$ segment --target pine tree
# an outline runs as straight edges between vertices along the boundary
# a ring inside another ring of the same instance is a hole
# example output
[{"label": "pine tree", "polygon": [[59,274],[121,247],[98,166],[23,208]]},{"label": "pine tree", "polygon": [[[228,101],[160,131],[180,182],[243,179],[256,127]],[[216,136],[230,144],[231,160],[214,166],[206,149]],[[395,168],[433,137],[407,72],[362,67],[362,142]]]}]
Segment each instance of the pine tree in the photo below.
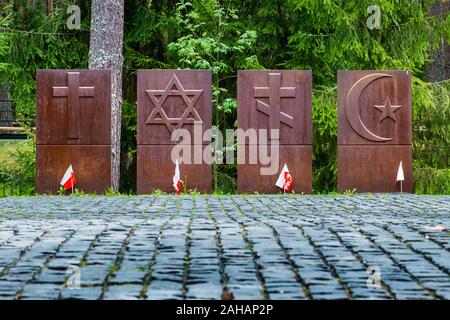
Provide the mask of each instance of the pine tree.
[{"label": "pine tree", "polygon": [[124,0],[92,0],[91,27],[91,35],[89,55],[89,69],[111,69],[112,75],[112,94],[111,127],[112,149],[111,178],[112,186],[115,191],[119,191],[120,169],[120,148],[121,126],[121,114],[122,94],[123,40]]}]

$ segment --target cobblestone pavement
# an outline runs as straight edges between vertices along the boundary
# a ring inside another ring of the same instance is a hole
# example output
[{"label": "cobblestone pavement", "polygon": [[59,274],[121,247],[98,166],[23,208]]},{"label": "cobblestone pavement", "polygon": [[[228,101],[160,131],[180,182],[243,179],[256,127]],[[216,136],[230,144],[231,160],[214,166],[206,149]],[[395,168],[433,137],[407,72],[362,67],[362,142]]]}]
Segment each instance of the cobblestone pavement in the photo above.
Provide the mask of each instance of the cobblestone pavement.
[{"label": "cobblestone pavement", "polygon": [[356,195],[352,196],[215,196],[82,197],[0,198],[0,299],[217,299],[234,297],[240,299],[450,299],[450,235],[448,230],[440,231],[432,228],[438,225],[448,228],[450,224],[450,197],[383,195]]}]

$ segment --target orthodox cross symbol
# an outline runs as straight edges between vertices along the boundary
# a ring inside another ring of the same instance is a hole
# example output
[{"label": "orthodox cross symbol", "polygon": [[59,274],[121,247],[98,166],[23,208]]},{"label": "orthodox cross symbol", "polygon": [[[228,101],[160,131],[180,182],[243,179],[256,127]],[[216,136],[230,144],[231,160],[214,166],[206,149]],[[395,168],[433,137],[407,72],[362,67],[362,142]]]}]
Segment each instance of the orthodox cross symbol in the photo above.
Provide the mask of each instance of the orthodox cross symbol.
[{"label": "orthodox cross symbol", "polygon": [[293,129],[294,123],[293,117],[285,113],[280,111],[281,98],[288,98],[296,96],[296,87],[281,87],[281,73],[269,73],[269,87],[254,87],[254,98],[269,98],[269,104],[267,104],[258,99],[256,101],[256,109],[261,112],[269,116],[269,130],[280,129],[280,123],[284,123]]},{"label": "orthodox cross symbol", "polygon": [[80,72],[68,72],[68,87],[53,87],[53,97],[67,97],[68,103],[67,114],[68,112],[67,120],[68,139],[80,139],[80,97],[94,97],[94,93],[95,87],[79,87],[80,76]]},{"label": "orthodox cross symbol", "polygon": [[[176,74],[174,74],[164,90],[146,90],[149,97],[155,106],[152,110],[145,124],[165,124],[168,130],[172,133],[174,130],[179,129],[185,124],[202,124],[203,122],[195,108],[194,108],[198,101],[200,96],[204,90],[188,90],[184,89]],[[163,108],[165,102],[169,96],[180,96],[183,100],[186,108],[181,117],[182,118],[169,118]]]},{"label": "orthodox cross symbol", "polygon": [[394,112],[396,112],[400,107],[401,109],[402,105],[392,105],[389,97],[387,97],[384,105],[375,105],[374,108],[376,108],[380,111],[382,112],[379,122],[381,123],[382,121],[388,117],[392,119],[395,122],[397,122]]}]

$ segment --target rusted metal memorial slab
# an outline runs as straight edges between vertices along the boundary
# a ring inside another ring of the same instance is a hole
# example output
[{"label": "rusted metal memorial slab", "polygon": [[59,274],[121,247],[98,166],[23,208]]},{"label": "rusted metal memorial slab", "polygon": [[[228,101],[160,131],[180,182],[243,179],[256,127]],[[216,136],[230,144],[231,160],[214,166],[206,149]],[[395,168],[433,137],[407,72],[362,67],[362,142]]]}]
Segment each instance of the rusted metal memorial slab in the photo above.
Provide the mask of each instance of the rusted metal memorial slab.
[{"label": "rusted metal memorial slab", "polygon": [[403,185],[403,191],[412,193],[412,100],[411,73],[407,71],[339,71],[338,76],[338,188],[340,192],[356,189],[357,192],[400,192],[400,184],[396,179],[400,162],[402,162],[405,178]]},{"label": "rusted metal memorial slab", "polygon": [[[298,193],[310,193],[312,189],[312,107],[311,103],[312,71],[298,71],[270,70],[268,71],[238,71],[238,128],[243,131],[256,130],[260,133],[266,131],[268,136],[267,141],[261,140],[256,142],[249,139],[241,139],[238,143],[238,158],[241,153],[238,165],[238,193],[277,193],[281,191],[275,184],[283,166],[286,162],[294,180],[293,190]],[[280,150],[275,174],[261,174],[261,169],[270,166],[258,156],[256,163],[249,158],[252,149],[258,153],[267,149],[270,158],[274,160],[273,151]],[[279,149],[273,145],[279,143]],[[278,134],[278,141],[274,138]]]},{"label": "rusted metal memorial slab", "polygon": [[[165,192],[173,192],[172,179],[176,167],[171,156],[173,148],[180,144],[185,146],[184,152],[179,153],[184,160],[188,158],[184,153],[190,153],[191,162],[187,163],[179,158],[181,179],[186,182],[186,189],[208,193],[212,192],[211,171],[211,165],[204,162],[201,156],[209,142],[204,140],[203,136],[206,130],[211,129],[212,117],[212,111],[211,72],[206,70],[139,70],[137,86],[138,123],[137,188],[138,194],[147,194],[159,189]],[[192,139],[186,140],[183,135],[178,139],[172,139],[172,134],[177,132],[177,129],[185,129]]]},{"label": "rusted metal memorial slab", "polygon": [[37,70],[37,90],[36,94],[37,104],[36,135],[37,142],[36,153],[36,189],[38,194],[47,194],[56,193],[60,187],[60,181],[70,164],[72,164],[77,182],[76,188],[88,193],[103,193],[111,184],[111,75],[109,70]]}]

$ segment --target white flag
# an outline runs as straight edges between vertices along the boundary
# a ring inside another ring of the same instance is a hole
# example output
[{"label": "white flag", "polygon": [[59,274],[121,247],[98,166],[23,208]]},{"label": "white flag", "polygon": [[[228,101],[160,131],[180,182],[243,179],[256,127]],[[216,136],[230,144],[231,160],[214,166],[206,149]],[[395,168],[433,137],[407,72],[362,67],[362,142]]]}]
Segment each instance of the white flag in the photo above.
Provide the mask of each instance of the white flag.
[{"label": "white flag", "polygon": [[276,186],[282,189],[287,192],[288,192],[291,190],[293,183],[293,179],[286,164],[285,164],[281,173],[277,181],[276,182]]},{"label": "white flag", "polygon": [[176,164],[175,173],[173,177],[173,187],[175,188],[176,194],[179,194],[180,190],[181,183],[180,176],[180,172],[178,160],[176,160]]},{"label": "white flag", "polygon": [[401,161],[398,169],[397,178],[397,183],[398,181],[402,181],[406,180],[404,178],[404,174],[402,165],[402,161]]}]

